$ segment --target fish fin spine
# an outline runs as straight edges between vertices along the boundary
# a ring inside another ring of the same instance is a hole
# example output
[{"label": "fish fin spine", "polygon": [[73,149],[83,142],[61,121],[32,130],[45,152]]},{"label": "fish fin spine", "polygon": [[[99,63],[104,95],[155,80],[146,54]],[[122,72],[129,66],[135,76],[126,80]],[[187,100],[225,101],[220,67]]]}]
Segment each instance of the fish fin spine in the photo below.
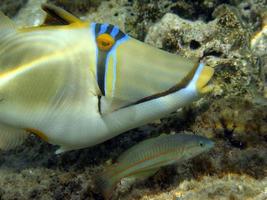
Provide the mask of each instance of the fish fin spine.
[{"label": "fish fin spine", "polygon": [[56,155],[60,154],[65,153],[65,152],[73,150],[73,148],[69,148],[65,146],[60,146],[60,148],[55,151],[55,154],[58,154]]}]

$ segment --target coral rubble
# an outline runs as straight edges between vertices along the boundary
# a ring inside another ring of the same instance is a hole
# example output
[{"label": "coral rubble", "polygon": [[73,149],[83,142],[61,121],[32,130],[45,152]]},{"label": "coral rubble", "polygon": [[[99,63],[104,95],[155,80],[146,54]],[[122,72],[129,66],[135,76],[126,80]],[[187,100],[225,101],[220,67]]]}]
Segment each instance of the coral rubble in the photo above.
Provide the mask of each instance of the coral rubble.
[{"label": "coral rubble", "polygon": [[149,200],[172,199],[176,200],[209,199],[256,199],[263,200],[267,198],[267,70],[266,33],[261,35],[256,43],[251,42],[257,33],[262,31],[262,26],[267,6],[265,0],[199,0],[195,1],[175,0],[163,0],[159,1],[145,0],[66,1],[60,0],[26,0],[22,1],[2,0],[0,10],[14,19],[18,25],[23,26],[41,25],[45,16],[40,7],[41,3],[47,2],[54,3],[74,13],[83,20],[112,23],[117,25],[132,36],[164,50],[174,53],[178,53],[186,57],[197,57],[203,62],[215,69],[215,75],[212,81],[215,87],[213,92],[186,108],[180,110],[157,123],[153,123],[133,130],[97,146],[60,155],[54,155],[55,148],[32,136],[21,146],[13,150],[0,153],[0,199],[103,199],[95,185],[93,180],[96,174],[104,169],[108,162],[112,162],[123,151],[138,142],[155,135],[184,131],[199,133],[215,141],[216,147],[210,152],[187,162],[164,169],[149,179],[136,183],[129,184],[122,181],[119,188],[114,192],[114,199],[132,199]]}]

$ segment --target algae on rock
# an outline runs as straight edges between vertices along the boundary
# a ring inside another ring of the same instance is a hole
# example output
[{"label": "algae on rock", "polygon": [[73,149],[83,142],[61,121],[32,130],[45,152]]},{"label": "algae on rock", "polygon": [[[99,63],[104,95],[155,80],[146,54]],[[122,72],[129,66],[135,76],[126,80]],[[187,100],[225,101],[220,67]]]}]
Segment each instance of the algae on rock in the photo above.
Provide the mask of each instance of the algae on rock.
[{"label": "algae on rock", "polygon": [[[130,146],[151,136],[159,135],[163,132],[170,133],[186,130],[195,132],[211,138],[216,142],[216,147],[209,154],[196,158],[191,161],[163,170],[158,174],[143,182],[137,183],[130,187],[126,184],[117,190],[117,197],[123,199],[184,199],[267,199],[267,193],[267,144],[266,99],[262,99],[264,88],[266,89],[267,60],[266,55],[266,40],[251,49],[250,40],[255,31],[260,30],[261,14],[266,8],[266,0],[234,0],[224,1],[220,0],[174,1],[165,0],[159,1],[147,0],[143,1],[137,0],[129,1],[125,0],[87,1],[79,1],[33,0],[17,1],[15,6],[11,5],[16,1],[6,0],[1,3],[0,9],[15,19],[20,26],[40,25],[45,17],[40,8],[41,3],[48,2],[54,2],[75,13],[82,19],[103,23],[105,22],[117,25],[132,36],[159,48],[188,57],[194,56],[215,69],[213,83],[215,87],[214,91],[192,105],[173,114],[169,117],[161,120],[158,124],[153,123],[130,131],[103,144],[90,148],[74,151],[58,156],[54,155],[54,147],[34,137],[30,137],[25,144],[13,150],[5,152],[0,152],[0,199],[103,199],[93,182],[93,177],[104,168],[106,161],[115,158],[122,152]],[[260,72],[265,70],[265,78]]]}]

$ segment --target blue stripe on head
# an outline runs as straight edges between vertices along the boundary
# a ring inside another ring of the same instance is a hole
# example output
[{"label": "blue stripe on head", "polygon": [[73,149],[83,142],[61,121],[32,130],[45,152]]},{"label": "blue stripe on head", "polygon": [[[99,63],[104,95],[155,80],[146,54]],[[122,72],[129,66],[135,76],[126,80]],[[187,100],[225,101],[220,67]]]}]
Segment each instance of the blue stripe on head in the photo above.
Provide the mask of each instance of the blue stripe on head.
[{"label": "blue stripe on head", "polygon": [[193,89],[191,90],[196,90],[196,83],[204,67],[204,63],[199,63],[199,65],[193,77],[193,78],[189,83],[187,87]]},{"label": "blue stripe on head", "polygon": [[99,31],[98,35],[102,34],[106,32],[107,28],[109,25],[110,24],[102,24],[101,26],[100,33]]},{"label": "blue stripe on head", "polygon": [[119,28],[115,26],[114,26],[111,33],[110,34],[114,39],[115,37],[119,32]]},{"label": "blue stripe on head", "polygon": [[193,83],[197,82],[198,79],[204,67],[204,63],[199,63],[199,65],[197,69],[193,78],[192,82],[195,82]]}]

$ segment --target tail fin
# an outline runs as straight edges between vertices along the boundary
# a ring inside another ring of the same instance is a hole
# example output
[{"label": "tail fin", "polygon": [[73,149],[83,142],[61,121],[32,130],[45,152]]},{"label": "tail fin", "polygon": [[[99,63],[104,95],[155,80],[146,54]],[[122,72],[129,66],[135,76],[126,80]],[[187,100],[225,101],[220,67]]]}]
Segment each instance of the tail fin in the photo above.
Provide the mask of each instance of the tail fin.
[{"label": "tail fin", "polygon": [[0,125],[0,149],[4,150],[8,150],[13,148],[21,144],[22,144],[29,134],[25,131],[23,129],[19,129],[11,127],[1,124]]},{"label": "tail fin", "polygon": [[111,168],[110,168],[105,171],[104,172],[97,175],[95,181],[96,185],[99,189],[100,191],[103,195],[106,200],[110,199],[117,183],[119,182],[120,178],[114,175],[113,171],[111,171],[113,167]]}]

